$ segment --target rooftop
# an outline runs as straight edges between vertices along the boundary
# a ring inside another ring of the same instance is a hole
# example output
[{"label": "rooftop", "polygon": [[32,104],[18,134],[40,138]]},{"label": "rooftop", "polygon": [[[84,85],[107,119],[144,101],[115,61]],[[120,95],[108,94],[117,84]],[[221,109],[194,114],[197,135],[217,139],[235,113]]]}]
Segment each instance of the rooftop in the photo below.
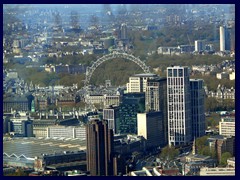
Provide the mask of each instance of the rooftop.
[{"label": "rooftop", "polygon": [[141,74],[136,74],[131,77],[154,77],[158,76],[158,75],[150,73],[145,73]]},{"label": "rooftop", "polygon": [[70,151],[74,151],[85,150],[86,148],[86,144],[85,140],[80,140],[76,138],[75,139],[65,138],[14,138],[9,141],[4,141],[3,144],[3,152],[10,156],[13,154],[19,157],[23,155],[27,158],[35,158],[36,156],[40,156],[43,154],[52,154],[58,152]]}]

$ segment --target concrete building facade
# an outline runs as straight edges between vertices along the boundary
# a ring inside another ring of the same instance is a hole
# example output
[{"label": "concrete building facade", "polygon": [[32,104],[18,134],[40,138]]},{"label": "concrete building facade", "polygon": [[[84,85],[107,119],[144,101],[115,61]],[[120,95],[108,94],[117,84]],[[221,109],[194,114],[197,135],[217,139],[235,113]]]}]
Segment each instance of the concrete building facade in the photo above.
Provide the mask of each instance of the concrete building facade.
[{"label": "concrete building facade", "polygon": [[231,46],[230,33],[230,29],[225,26],[220,26],[219,31],[220,29],[220,51],[230,51]]},{"label": "concrete building facade", "polygon": [[192,128],[191,105],[191,96],[189,78],[189,72],[188,67],[174,66],[172,67],[168,67],[167,70],[167,96],[168,118],[168,141],[169,145],[175,145],[173,146],[189,143],[192,139]]},{"label": "concrete building facade", "polygon": [[145,108],[146,112],[157,111],[161,111],[162,113],[163,124],[164,136],[164,144],[167,144],[168,140],[168,124],[167,119],[168,121],[167,114],[167,79],[165,78],[153,78],[155,79],[150,79],[147,81],[147,85],[145,95]]},{"label": "concrete building facade", "polygon": [[220,163],[222,155],[224,152],[228,152],[233,156],[235,156],[235,137],[231,136],[233,137],[226,137],[219,135],[217,136],[215,136],[208,139],[209,143],[209,145],[210,149],[215,151],[217,155],[217,158]]},{"label": "concrete building facade", "polygon": [[116,122],[119,121],[119,108],[118,106],[112,107],[114,106],[111,106],[108,108],[103,109],[103,119],[108,121],[108,128],[113,130],[113,132],[115,132],[116,126]]},{"label": "concrete building facade", "polygon": [[55,126],[51,126],[46,128],[47,130],[47,137],[50,138],[78,138],[82,140],[86,139],[86,128],[83,126],[64,126],[59,125]]},{"label": "concrete building facade", "polygon": [[147,148],[151,148],[158,147],[158,146],[162,147],[165,145],[164,136],[163,121],[161,112],[149,112],[147,113],[138,113],[137,116],[137,122],[138,132],[138,136],[143,136],[147,141]]},{"label": "concrete building facade", "polygon": [[146,92],[147,80],[149,79],[153,79],[157,77],[157,75],[155,74],[136,74],[136,75],[129,77],[129,82],[127,84],[127,93],[142,92]]},{"label": "concrete building facade", "polygon": [[204,44],[202,40],[196,40],[195,43],[195,52],[200,52],[204,50]]},{"label": "concrete building facade", "polygon": [[88,124],[86,128],[87,144],[87,170],[90,171],[91,176],[106,176],[113,175],[113,166],[112,168],[113,159],[112,155],[113,151],[113,131],[110,129],[108,129],[108,125],[106,120],[101,121],[98,119],[91,119]]},{"label": "concrete building facade", "polygon": [[219,123],[219,134],[225,136],[235,136],[235,117],[224,117],[224,119],[223,117]]},{"label": "concrete building facade", "polygon": [[200,169],[200,176],[235,176],[235,168],[212,168],[204,167]]}]

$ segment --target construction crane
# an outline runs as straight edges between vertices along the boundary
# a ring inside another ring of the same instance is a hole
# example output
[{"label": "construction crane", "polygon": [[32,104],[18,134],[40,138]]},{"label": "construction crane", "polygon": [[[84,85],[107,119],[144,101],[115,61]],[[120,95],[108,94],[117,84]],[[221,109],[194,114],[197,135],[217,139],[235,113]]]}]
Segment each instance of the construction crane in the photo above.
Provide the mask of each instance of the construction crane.
[{"label": "construction crane", "polygon": [[192,46],[192,44],[189,37],[188,33],[187,32],[187,36],[190,46]]}]

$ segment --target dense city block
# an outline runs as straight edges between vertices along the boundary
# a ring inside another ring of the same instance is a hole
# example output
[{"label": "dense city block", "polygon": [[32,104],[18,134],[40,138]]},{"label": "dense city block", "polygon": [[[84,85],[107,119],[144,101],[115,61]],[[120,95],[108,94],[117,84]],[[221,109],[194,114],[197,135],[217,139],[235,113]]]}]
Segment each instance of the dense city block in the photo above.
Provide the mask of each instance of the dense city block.
[{"label": "dense city block", "polygon": [[3,172],[4,176],[235,176],[235,4],[229,4],[34,4],[3,4],[3,11]]}]

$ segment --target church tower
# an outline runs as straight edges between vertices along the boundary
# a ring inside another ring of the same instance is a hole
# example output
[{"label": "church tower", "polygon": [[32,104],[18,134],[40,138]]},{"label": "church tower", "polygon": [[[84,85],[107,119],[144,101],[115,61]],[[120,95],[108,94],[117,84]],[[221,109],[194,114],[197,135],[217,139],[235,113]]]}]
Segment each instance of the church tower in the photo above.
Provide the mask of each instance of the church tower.
[{"label": "church tower", "polygon": [[194,139],[192,149],[192,153],[193,155],[197,154],[197,149],[195,136]]}]

